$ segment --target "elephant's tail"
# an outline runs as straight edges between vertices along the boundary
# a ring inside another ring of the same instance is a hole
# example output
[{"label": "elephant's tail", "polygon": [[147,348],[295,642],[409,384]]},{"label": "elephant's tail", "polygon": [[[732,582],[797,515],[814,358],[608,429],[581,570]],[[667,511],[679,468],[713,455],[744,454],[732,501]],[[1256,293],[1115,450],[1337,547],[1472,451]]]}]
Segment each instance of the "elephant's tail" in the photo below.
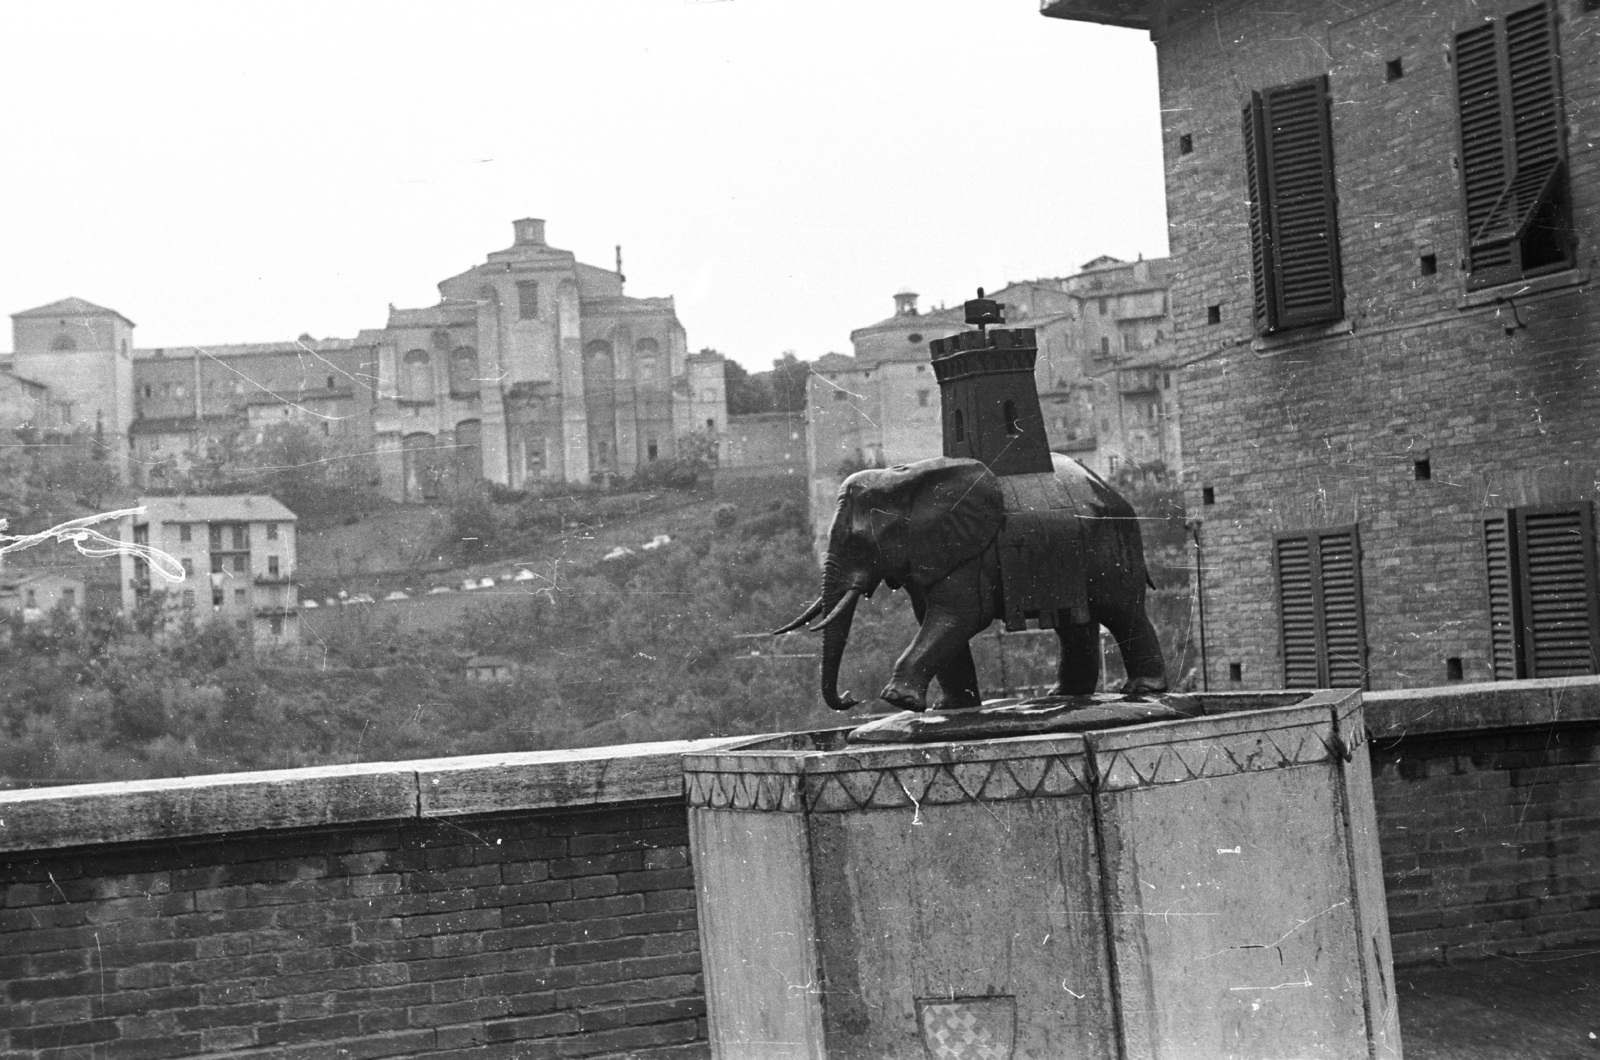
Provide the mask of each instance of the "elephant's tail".
[{"label": "elephant's tail", "polygon": [[1148,588],[1154,590],[1157,588],[1147,570],[1145,576],[1145,581]]}]

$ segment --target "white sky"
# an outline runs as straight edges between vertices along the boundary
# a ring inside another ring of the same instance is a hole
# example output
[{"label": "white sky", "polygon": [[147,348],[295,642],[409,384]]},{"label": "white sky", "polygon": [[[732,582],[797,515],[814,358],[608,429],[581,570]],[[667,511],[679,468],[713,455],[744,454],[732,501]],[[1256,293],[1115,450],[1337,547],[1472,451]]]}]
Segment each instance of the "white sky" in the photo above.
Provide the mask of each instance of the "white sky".
[{"label": "white sky", "polygon": [[910,286],[929,304],[960,302],[975,286],[1070,272],[1097,254],[1163,256],[1166,246],[1154,49],[1143,33],[1043,19],[1034,0],[785,0],[294,4],[21,4],[8,6],[0,108],[0,314],[74,295],[118,309],[136,322],[139,347],[350,335],[384,323],[387,305],[433,305],[438,282],[510,244],[512,218],[545,217],[549,241],[605,268],[622,243],[630,295],[674,295],[691,350],[711,346],[758,370],[788,348],[808,359],[849,348],[848,331],[890,315],[893,292]]}]

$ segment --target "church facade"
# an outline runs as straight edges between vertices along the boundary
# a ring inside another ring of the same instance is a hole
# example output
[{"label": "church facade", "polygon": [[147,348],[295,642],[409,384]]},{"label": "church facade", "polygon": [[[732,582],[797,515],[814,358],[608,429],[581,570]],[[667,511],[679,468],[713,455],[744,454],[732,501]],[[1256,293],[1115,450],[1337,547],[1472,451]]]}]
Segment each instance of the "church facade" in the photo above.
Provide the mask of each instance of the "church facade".
[{"label": "church facade", "polygon": [[479,265],[441,282],[436,306],[390,309],[385,326],[343,338],[237,345],[129,349],[133,325],[118,313],[74,298],[14,315],[13,375],[49,387],[54,408],[67,401],[83,423],[92,421],[132,481],[155,487],[174,479],[226,439],[258,440],[272,425],[295,422],[342,443],[346,451],[373,453],[382,490],[396,500],[430,500],[482,479],[517,489],[555,482],[586,483],[631,475],[650,463],[675,458],[680,439],[695,433],[718,437],[726,428],[722,358],[711,354],[690,354],[672,299],[625,296],[621,272],[591,266],[546,243],[542,219],[514,221],[514,242]]}]

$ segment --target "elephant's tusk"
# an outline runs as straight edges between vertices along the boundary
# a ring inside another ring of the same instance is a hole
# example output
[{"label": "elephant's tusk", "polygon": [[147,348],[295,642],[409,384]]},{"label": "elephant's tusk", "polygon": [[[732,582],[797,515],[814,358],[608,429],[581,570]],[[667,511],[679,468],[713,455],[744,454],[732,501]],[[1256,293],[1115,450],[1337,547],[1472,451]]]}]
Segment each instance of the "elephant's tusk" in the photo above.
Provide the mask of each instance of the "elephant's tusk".
[{"label": "elephant's tusk", "polygon": [[778,629],[771,632],[773,636],[782,635],[792,631],[804,625],[821,612],[824,606],[824,597],[820,594],[817,599],[810,605],[804,613],[794,620]]},{"label": "elephant's tusk", "polygon": [[835,621],[863,595],[863,590],[856,588],[850,588],[840,599],[831,612],[823,619],[810,627],[811,632],[820,631]]}]

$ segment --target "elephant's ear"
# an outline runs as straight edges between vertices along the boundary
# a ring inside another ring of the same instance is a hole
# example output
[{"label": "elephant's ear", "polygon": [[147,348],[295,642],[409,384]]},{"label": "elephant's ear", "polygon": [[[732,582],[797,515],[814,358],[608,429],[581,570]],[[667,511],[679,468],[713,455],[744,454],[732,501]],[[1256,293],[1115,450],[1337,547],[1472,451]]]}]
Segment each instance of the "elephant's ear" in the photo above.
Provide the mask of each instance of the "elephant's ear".
[{"label": "elephant's ear", "polygon": [[983,464],[977,460],[941,458],[919,464],[926,469],[911,500],[907,529],[908,561],[914,578],[925,581],[941,579],[953,569],[982,551],[998,534],[1004,523],[1004,498],[996,476]]}]

